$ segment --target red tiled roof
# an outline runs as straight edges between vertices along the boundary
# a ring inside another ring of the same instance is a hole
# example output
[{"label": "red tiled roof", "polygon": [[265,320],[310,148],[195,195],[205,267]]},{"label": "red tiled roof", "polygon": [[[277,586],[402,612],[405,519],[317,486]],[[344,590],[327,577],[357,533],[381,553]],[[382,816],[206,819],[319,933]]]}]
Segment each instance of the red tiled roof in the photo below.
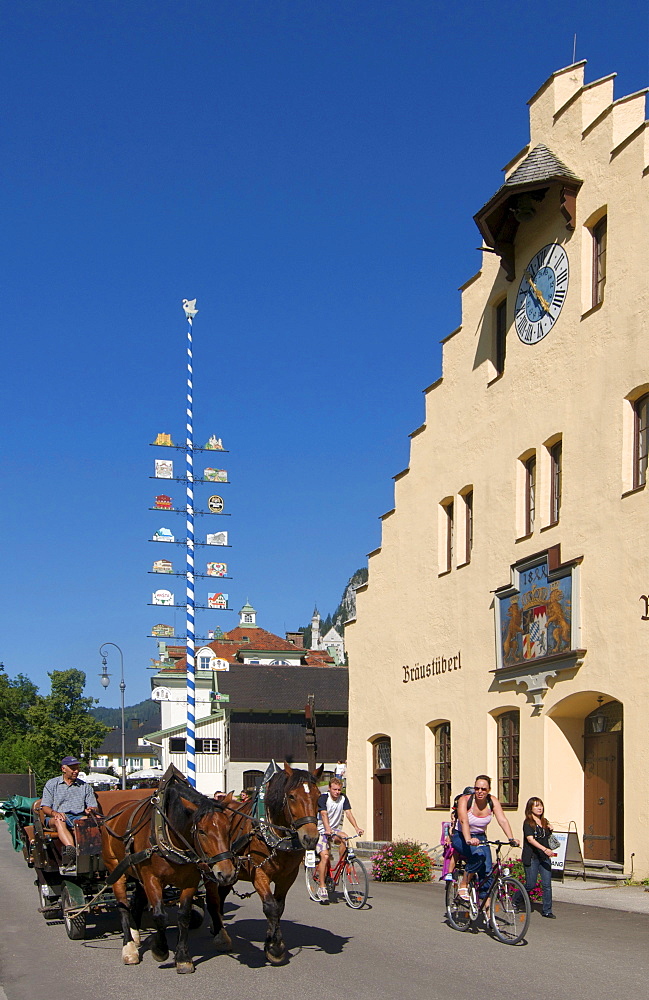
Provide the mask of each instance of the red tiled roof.
[{"label": "red tiled roof", "polygon": [[[298,651],[298,647],[287,640],[258,627],[254,628],[238,626],[225,634],[230,638],[236,642],[242,648],[249,648],[257,650],[291,650]],[[243,642],[247,638],[250,642]]]},{"label": "red tiled roof", "polygon": [[304,652],[306,656],[306,665],[313,666],[336,666],[335,662],[330,654],[325,650],[309,650],[305,649]]},{"label": "red tiled roof", "polygon": [[[289,641],[259,627],[237,626],[217,639],[206,644],[216,656],[227,661],[231,664],[240,663],[242,657],[252,650],[263,655],[264,652],[275,653],[298,654],[304,661],[304,665],[326,667],[335,666],[334,660],[327,651],[300,649]],[[186,655],[175,661],[174,665],[165,669],[181,672],[186,669]]]}]

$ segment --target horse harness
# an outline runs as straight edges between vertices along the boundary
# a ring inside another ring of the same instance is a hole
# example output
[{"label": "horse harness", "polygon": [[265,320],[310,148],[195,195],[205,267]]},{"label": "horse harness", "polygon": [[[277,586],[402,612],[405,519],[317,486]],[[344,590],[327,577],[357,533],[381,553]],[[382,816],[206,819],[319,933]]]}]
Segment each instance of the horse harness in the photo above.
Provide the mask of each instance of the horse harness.
[{"label": "horse harness", "polygon": [[[119,879],[129,867],[134,867],[150,859],[154,854],[158,854],[166,861],[175,865],[196,864],[204,878],[215,880],[210,867],[223,860],[233,860],[236,866],[240,863],[234,849],[238,846],[235,841],[231,849],[208,857],[196,843],[197,823],[192,821],[191,834],[194,845],[172,824],[165,812],[166,786],[150,797],[140,801],[132,812],[124,834],[119,834],[111,828],[105,819],[103,824],[111,835],[124,843],[127,854],[108,877],[107,884],[111,885]],[[135,836],[150,820],[145,812],[136,823],[136,817],[141,810],[148,805],[152,806],[150,839],[153,845],[139,852],[132,852]],[[186,850],[179,848],[172,844],[169,835],[170,831],[182,842]],[[111,815],[107,819],[114,819],[130,807],[130,803]],[[223,812],[225,808],[216,803],[213,808],[215,812]]]},{"label": "horse harness", "polygon": [[[129,867],[134,867],[150,859],[154,854],[158,854],[169,863],[177,865],[196,864],[204,878],[216,881],[210,867],[223,860],[233,860],[237,873],[244,862],[250,863],[253,869],[259,868],[281,851],[291,852],[303,850],[298,837],[298,831],[302,826],[317,823],[317,816],[305,816],[294,820],[288,802],[288,792],[284,797],[284,809],[292,823],[288,827],[272,823],[266,818],[262,800],[262,815],[256,817],[232,806],[214,803],[214,811],[235,813],[251,823],[251,832],[242,834],[233,841],[230,849],[208,857],[200,848],[196,849],[197,821],[192,821],[191,834],[194,844],[189,843],[182,833],[174,827],[167,816],[165,810],[167,787],[176,775],[172,774],[169,781],[161,785],[156,793],[138,803],[131,813],[124,834],[119,834],[110,827],[107,821],[102,821],[110,834],[124,843],[127,854],[108,877],[107,885],[113,885]],[[153,845],[139,852],[132,852],[135,836],[149,821],[145,811],[147,804],[152,807],[150,839]],[[255,865],[250,854],[242,855],[242,851],[249,846],[255,835],[264,842],[270,854]],[[185,845],[186,851],[172,844],[169,835],[170,831]],[[114,819],[130,807],[130,803],[107,818]],[[142,809],[140,819],[136,818]]]}]

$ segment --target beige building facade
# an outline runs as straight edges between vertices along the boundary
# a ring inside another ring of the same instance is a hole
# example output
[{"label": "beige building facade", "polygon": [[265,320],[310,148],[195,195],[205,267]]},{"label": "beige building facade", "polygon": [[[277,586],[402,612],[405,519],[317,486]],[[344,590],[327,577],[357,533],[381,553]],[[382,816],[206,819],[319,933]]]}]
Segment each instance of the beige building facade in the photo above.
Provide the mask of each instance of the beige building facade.
[{"label": "beige building facade", "polygon": [[647,730],[649,695],[649,490],[646,484],[649,435],[649,144],[644,91],[614,100],[612,76],[585,84],[583,62],[556,72],[530,100],[530,143],[506,166],[504,184],[474,218],[483,237],[482,268],[462,286],[462,325],[444,339],[442,377],[426,390],[425,423],[411,434],[409,467],[395,477],[395,508],[383,515],[381,547],[369,555],[369,583],[357,592],[357,618],[345,628],[350,667],[348,790],[358,821],[376,841],[407,835],[434,843],[453,797],[480,773],[488,773],[519,837],[527,798],[539,795],[557,829],[576,829],[585,859],[649,876],[649,807],[641,785],[649,769]]}]

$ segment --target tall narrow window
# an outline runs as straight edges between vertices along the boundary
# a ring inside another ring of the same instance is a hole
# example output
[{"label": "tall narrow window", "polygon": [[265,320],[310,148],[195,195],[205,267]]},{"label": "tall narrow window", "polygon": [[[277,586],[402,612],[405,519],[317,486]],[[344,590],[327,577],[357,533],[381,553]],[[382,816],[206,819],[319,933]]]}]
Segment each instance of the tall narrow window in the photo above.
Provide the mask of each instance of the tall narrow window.
[{"label": "tall narrow window", "polygon": [[503,374],[505,368],[506,348],[507,320],[507,300],[503,299],[494,309],[494,319],[495,349],[494,362],[498,375]]},{"label": "tall narrow window", "polygon": [[377,741],[374,745],[374,767],[375,771],[380,770],[391,770],[391,741],[388,737]]},{"label": "tall narrow window", "polygon": [[435,807],[440,808],[449,808],[451,800],[451,739],[450,722],[445,722],[435,728]]},{"label": "tall narrow window", "polygon": [[454,502],[451,501],[444,506],[446,518],[446,571],[451,570],[453,563],[454,539]]},{"label": "tall narrow window", "polygon": [[600,304],[604,298],[604,289],[606,281],[607,226],[607,218],[605,215],[592,230],[593,242],[593,306]]},{"label": "tall narrow window", "polygon": [[559,520],[562,495],[562,442],[558,441],[550,450],[551,479],[550,516],[550,524],[556,524]]},{"label": "tall narrow window", "polygon": [[465,562],[469,563],[471,559],[471,555],[473,544],[473,492],[472,490],[464,494],[465,512],[465,537],[466,543]]},{"label": "tall narrow window", "polygon": [[532,533],[534,529],[536,498],[536,455],[532,455],[525,463],[525,534],[528,535]]},{"label": "tall narrow window", "polygon": [[519,746],[520,716],[518,710],[502,714],[498,719],[498,797],[503,805],[516,807],[518,803],[519,787]]},{"label": "tall narrow window", "polygon": [[645,485],[647,480],[648,453],[649,447],[649,394],[646,394],[636,401],[634,405],[634,472],[633,487],[637,488]]}]

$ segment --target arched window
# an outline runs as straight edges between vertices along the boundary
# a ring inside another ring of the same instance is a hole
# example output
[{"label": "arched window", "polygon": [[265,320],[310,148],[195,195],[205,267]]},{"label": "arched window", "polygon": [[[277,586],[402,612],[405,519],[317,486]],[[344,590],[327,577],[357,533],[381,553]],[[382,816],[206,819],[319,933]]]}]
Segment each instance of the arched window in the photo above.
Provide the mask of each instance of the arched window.
[{"label": "arched window", "polygon": [[445,722],[435,727],[435,807],[440,808],[449,808],[451,800],[451,731],[450,722]]},{"label": "arched window", "polygon": [[638,488],[646,484],[649,446],[649,394],[645,394],[633,403],[634,413],[634,464],[633,487]]},{"label": "arched window", "polygon": [[536,474],[537,470],[536,453],[529,457],[525,463],[525,534],[528,535],[532,533],[534,529],[536,504]]},{"label": "arched window", "polygon": [[606,281],[607,224],[607,216],[603,216],[592,229],[593,245],[593,270],[592,303],[593,307],[600,304],[604,298],[604,289]]},{"label": "arched window", "polygon": [[377,740],[374,746],[374,771],[391,770],[391,742],[389,738]]},{"label": "arched window", "polygon": [[507,325],[507,299],[505,298],[496,305],[493,310],[494,342],[494,366],[498,376],[502,375],[505,369],[506,347]]},{"label": "arched window", "polygon": [[519,750],[520,714],[517,710],[502,714],[498,718],[498,797],[503,805],[517,807],[519,794]]},{"label": "arched window", "polygon": [[555,524],[559,522],[562,496],[562,441],[558,440],[550,449],[550,474],[551,478],[550,487],[550,524]]}]

